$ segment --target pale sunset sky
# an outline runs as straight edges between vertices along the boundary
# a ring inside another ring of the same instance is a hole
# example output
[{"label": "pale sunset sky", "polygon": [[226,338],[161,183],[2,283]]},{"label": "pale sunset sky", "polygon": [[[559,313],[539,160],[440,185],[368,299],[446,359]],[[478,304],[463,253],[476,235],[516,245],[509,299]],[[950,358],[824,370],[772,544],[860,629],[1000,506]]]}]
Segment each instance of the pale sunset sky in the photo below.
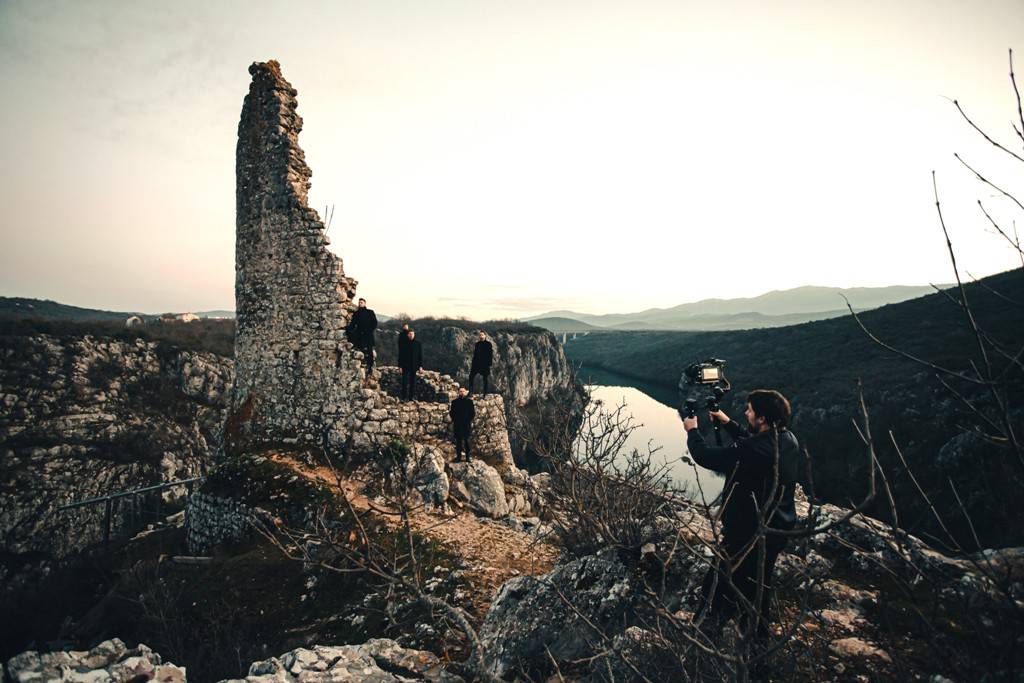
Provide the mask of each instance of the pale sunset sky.
[{"label": "pale sunset sky", "polygon": [[334,205],[331,245],[377,312],[512,319],[563,307],[589,313],[627,312],[714,297],[732,298],[803,285],[862,286],[948,282],[952,277],[932,198],[931,171],[936,170],[946,219],[963,269],[981,277],[1021,263],[986,227],[977,198],[1010,226],[1011,209],[954,160],[955,151],[1009,189],[1020,189],[1024,164],[1009,164],[959,118],[952,97],[997,138],[1014,145],[1015,108],[1006,49],[1016,46],[1018,79],[1024,87],[1024,1],[585,2],[392,1],[354,2],[103,2],[0,0],[0,295],[47,298],[85,307],[152,312],[234,308],[234,156],[239,115],[252,62],[276,58],[299,93],[303,148],[313,171],[311,205]]}]

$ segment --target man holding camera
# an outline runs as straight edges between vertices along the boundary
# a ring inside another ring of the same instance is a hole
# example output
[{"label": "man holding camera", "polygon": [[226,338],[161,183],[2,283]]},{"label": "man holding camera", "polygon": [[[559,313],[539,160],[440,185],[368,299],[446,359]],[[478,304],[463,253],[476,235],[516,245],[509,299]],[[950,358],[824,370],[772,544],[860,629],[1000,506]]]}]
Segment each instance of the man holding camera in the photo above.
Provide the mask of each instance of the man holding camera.
[{"label": "man holding camera", "polygon": [[[794,493],[799,468],[800,452],[797,439],[788,429],[791,412],[790,404],[782,394],[773,390],[754,390],[748,396],[745,414],[747,427],[740,426],[719,409],[709,413],[732,436],[733,444],[726,447],[707,445],[699,429],[696,415],[682,415],[690,455],[697,464],[727,476],[722,495],[722,543],[718,560],[705,577],[700,611],[723,622],[736,613],[738,606],[742,606],[744,615],[758,614],[757,634],[767,635],[772,577],[776,558],[786,543],[786,536],[771,533],[772,529],[791,530],[796,520]],[[763,549],[758,541],[764,537]]]}]

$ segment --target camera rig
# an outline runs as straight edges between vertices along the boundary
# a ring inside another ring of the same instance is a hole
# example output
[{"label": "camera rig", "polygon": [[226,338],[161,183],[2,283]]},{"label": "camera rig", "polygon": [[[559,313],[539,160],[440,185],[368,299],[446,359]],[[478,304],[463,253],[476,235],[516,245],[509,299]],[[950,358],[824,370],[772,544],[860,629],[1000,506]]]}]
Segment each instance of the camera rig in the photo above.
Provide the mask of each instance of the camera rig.
[{"label": "camera rig", "polygon": [[[704,400],[704,406],[710,412],[719,411],[721,399],[731,390],[731,385],[724,372],[726,361],[721,359],[709,358],[705,360],[691,364],[684,369],[683,378],[685,385],[694,387],[711,386],[711,394],[705,395]],[[699,401],[691,396],[684,399],[682,411],[685,417],[695,417]],[[713,421],[716,441],[718,445],[723,445],[718,421]]]}]

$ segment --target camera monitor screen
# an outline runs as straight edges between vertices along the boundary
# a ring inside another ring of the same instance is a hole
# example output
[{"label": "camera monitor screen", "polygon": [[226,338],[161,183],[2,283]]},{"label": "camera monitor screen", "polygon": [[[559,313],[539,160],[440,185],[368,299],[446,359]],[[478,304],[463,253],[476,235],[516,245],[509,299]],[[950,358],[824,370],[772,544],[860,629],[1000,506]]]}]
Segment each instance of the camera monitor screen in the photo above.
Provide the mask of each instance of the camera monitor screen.
[{"label": "camera monitor screen", "polygon": [[715,367],[708,368],[703,368],[701,374],[701,382],[713,382],[718,381],[720,377],[719,372],[719,368]]}]

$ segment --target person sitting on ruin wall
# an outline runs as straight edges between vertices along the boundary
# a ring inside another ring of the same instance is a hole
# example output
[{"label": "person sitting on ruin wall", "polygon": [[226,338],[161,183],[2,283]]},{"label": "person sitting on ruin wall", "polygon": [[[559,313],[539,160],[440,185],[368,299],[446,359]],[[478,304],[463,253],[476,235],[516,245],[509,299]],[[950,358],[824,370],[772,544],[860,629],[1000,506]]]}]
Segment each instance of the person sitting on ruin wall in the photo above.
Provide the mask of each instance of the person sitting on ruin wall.
[{"label": "person sitting on ruin wall", "polygon": [[366,307],[366,301],[363,297],[358,302],[358,308],[353,314],[347,328],[348,338],[357,349],[363,353],[368,373],[372,373],[375,354],[375,332],[378,322],[374,311]]},{"label": "person sitting on ruin wall", "polygon": [[407,343],[400,351],[398,364],[402,371],[401,399],[410,401],[414,395],[415,380],[417,372],[422,368],[422,344],[415,337],[415,332],[410,329],[407,333]]},{"label": "person sitting on ruin wall", "polygon": [[472,394],[474,384],[474,380],[477,375],[481,375],[483,379],[483,393],[485,397],[488,392],[489,375],[493,360],[493,345],[487,338],[485,331],[480,330],[478,334],[478,340],[475,345],[470,370],[468,384],[467,383],[469,393]]},{"label": "person sitting on ruin wall", "polygon": [[471,461],[470,447],[469,443],[472,429],[472,423],[475,417],[475,408],[472,399],[468,397],[468,390],[464,387],[460,387],[458,391],[458,397],[451,402],[449,413],[452,423],[456,453],[455,462],[461,460],[464,452],[466,462]]}]

